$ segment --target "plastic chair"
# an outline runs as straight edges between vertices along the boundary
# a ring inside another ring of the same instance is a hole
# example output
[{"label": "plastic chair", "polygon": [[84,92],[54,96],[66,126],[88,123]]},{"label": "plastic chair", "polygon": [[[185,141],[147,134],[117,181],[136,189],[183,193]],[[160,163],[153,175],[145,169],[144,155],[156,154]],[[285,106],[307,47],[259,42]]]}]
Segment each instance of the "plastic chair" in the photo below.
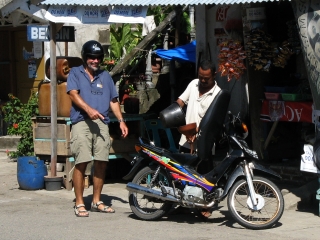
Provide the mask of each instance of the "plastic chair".
[{"label": "plastic chair", "polygon": [[150,119],[144,121],[147,132],[149,134],[150,130],[152,133],[152,139],[156,147],[163,147],[164,145],[165,144],[161,143],[161,140],[159,132],[162,131],[166,133],[167,138],[169,145],[168,151],[169,150],[172,152],[177,153],[178,151],[175,144],[172,133],[170,128],[164,128],[160,119]]}]

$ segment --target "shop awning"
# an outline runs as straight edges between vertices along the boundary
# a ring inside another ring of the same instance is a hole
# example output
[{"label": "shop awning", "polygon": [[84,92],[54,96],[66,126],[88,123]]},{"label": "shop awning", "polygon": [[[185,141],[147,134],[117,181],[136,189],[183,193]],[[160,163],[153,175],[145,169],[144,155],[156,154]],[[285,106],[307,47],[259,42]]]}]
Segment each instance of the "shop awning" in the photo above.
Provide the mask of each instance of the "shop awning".
[{"label": "shop awning", "polygon": [[196,62],[196,41],[194,41],[190,43],[185,45],[179,46],[175,48],[167,50],[163,49],[158,49],[154,51],[152,52],[156,54],[160,57],[160,58],[168,60],[173,60],[183,62],[183,61]]},{"label": "shop awning", "polygon": [[[270,0],[99,0],[95,1],[91,0],[45,0],[39,3],[41,5],[48,6],[47,12],[45,18],[50,21],[58,23],[92,24],[126,23],[144,23],[148,6],[185,5],[212,5],[235,4],[257,2],[267,2]],[[281,0],[273,0],[277,2]]]},{"label": "shop awning", "polygon": [[[268,2],[269,0],[95,0],[97,1],[89,0],[46,0],[40,3],[46,5],[69,5],[92,6],[109,6],[107,5],[113,6],[117,5],[128,6],[145,6],[166,5],[197,5],[201,4],[205,5],[220,4],[230,4],[251,3]],[[275,1],[279,1],[281,0],[273,0]]]}]

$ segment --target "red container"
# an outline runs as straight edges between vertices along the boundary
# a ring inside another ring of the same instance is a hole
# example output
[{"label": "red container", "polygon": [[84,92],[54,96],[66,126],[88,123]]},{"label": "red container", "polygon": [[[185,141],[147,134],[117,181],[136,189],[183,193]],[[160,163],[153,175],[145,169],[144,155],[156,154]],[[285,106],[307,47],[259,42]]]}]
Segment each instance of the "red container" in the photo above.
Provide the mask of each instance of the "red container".
[{"label": "red container", "polygon": [[281,94],[279,93],[273,93],[265,92],[265,98],[268,100],[279,100],[281,96]]}]

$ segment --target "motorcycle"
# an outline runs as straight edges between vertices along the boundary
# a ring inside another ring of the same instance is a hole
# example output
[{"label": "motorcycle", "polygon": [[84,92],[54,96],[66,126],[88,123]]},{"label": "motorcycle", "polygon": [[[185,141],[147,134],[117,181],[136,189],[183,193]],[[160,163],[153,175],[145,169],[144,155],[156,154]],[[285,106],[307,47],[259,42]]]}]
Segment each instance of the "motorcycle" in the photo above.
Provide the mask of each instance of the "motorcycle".
[{"label": "motorcycle", "polygon": [[[230,98],[229,92],[221,90],[209,107],[199,126],[197,149],[196,154],[186,153],[174,153],[162,148],[154,146],[150,141],[139,137],[139,143],[134,147],[139,154],[132,161],[133,166],[131,170],[123,179],[128,180],[133,178],[132,182],[127,183],[126,188],[129,192],[129,202],[131,210],[141,220],[155,220],[161,218],[171,210],[174,204],[185,208],[204,209],[211,209],[227,198],[228,209],[235,221],[244,227],[255,230],[270,228],[278,222],[284,212],[284,201],[282,193],[276,185],[264,176],[270,176],[281,178],[277,173],[257,163],[258,159],[256,152],[250,149],[244,139],[248,136],[248,128],[240,118],[227,111]],[[201,175],[196,170],[199,163],[209,159],[212,155],[211,150],[215,141],[221,137],[221,128],[223,133],[222,139],[228,141],[228,153],[221,163],[206,174]],[[229,120],[226,124],[223,123],[227,115]]]}]

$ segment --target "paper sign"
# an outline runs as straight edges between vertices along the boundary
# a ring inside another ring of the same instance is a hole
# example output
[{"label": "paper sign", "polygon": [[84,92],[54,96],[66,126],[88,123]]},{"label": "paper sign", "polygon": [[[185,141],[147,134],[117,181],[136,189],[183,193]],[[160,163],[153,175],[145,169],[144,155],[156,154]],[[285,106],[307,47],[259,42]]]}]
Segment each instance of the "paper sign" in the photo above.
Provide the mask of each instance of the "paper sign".
[{"label": "paper sign", "polygon": [[36,78],[37,76],[37,69],[35,60],[29,60],[28,63],[28,77],[31,78]]},{"label": "paper sign", "polygon": [[300,170],[303,171],[315,173],[320,173],[320,171],[319,171],[314,163],[314,157],[313,150],[313,146],[309,144],[305,144],[304,147],[304,153],[301,157],[301,159]]},{"label": "paper sign", "polygon": [[34,41],[33,44],[34,58],[38,59],[41,58],[43,53],[42,52],[42,42],[40,42]]},{"label": "paper sign", "polygon": [[247,16],[247,20],[261,20],[266,19],[265,12],[265,8],[261,7],[262,8],[247,8],[246,10]]}]

